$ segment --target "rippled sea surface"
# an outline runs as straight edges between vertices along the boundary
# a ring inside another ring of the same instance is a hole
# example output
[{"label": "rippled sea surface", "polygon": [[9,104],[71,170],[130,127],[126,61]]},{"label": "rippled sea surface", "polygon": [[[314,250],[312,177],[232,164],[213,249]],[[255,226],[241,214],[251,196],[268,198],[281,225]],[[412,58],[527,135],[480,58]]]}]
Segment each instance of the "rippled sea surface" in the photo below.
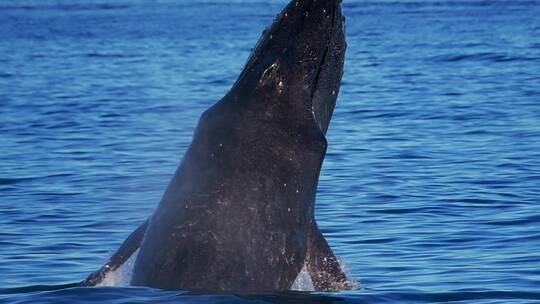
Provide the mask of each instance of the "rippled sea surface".
[{"label": "rippled sea surface", "polygon": [[0,303],[164,303],[168,302],[209,303],[237,302],[252,303],[358,302],[363,303],[538,303],[540,299],[540,41],[540,1],[344,1],[349,46],[341,94],[328,135],[329,147],[320,181],[316,209],[317,220],[332,247],[345,263],[350,276],[360,281],[364,289],[334,294],[300,292],[264,295],[199,294],[124,287],[65,288],[96,270],[133,230],[151,214],[186,149],[200,113],[223,96],[232,85],[265,26],[269,25],[287,1],[196,1],[3,0],[0,4]]}]

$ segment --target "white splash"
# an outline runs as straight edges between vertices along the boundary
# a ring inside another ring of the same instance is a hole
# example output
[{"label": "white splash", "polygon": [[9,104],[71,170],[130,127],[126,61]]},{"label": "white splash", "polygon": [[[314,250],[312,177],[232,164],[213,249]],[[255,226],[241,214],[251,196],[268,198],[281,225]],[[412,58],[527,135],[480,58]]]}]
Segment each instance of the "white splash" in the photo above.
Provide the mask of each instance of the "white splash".
[{"label": "white splash", "polygon": [[[291,288],[292,291],[305,291],[303,292],[316,291],[312,280],[307,270],[305,265],[297,278],[294,282]],[[340,283],[334,287],[338,290],[360,290],[362,289],[361,285],[359,281],[350,277],[347,272],[347,267],[338,256],[338,261],[342,270],[345,274],[347,279],[345,283]]]},{"label": "white splash", "polygon": [[340,267],[345,274],[346,276],[346,285],[348,286],[347,290],[363,290],[363,288],[360,281],[356,279],[351,277],[348,272],[348,268],[346,263],[343,260],[343,259],[338,256],[336,256],[337,259],[340,265]]},{"label": "white splash", "polygon": [[138,251],[136,251],[123,265],[114,271],[107,274],[103,280],[98,286],[105,286],[109,287],[114,286],[129,286],[130,284],[134,263],[137,257]]},{"label": "white splash", "polygon": [[305,265],[302,269],[302,270],[294,282],[291,288],[291,290],[296,291],[314,291],[314,286],[310,276],[307,271]]}]

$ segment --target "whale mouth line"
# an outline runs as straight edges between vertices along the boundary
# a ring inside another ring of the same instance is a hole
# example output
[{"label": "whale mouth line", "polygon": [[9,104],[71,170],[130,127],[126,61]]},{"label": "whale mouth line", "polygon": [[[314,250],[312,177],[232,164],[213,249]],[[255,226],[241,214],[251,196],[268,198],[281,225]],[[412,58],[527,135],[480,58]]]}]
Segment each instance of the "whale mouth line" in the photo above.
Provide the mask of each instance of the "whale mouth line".
[{"label": "whale mouth line", "polygon": [[[341,14],[340,1],[335,1],[332,7],[333,11],[331,13],[331,21],[328,32],[327,42],[322,51],[322,54],[316,67],[316,71],[313,77],[309,94],[309,100],[307,105],[306,103],[306,110],[310,113],[313,120],[318,129],[324,134],[326,134],[332,113],[335,106],[335,99],[333,101],[326,95],[330,92],[324,92],[326,88],[323,83],[325,80],[325,69],[332,69],[331,63],[329,62],[338,50],[336,48],[341,44],[337,35],[340,35],[340,31],[344,31],[344,19]],[[332,90],[332,94],[334,98],[336,94],[336,90]],[[331,90],[330,86],[327,90]]]},{"label": "whale mouth line", "polygon": [[320,80],[324,65],[328,56],[329,51],[332,46],[334,40],[337,28],[336,27],[336,15],[338,12],[338,8],[334,5],[332,15],[332,20],[329,38],[328,37],[328,42],[322,56],[317,68],[317,71],[314,78],[312,85],[312,89],[310,93],[310,99],[313,101],[314,96],[319,86]]}]

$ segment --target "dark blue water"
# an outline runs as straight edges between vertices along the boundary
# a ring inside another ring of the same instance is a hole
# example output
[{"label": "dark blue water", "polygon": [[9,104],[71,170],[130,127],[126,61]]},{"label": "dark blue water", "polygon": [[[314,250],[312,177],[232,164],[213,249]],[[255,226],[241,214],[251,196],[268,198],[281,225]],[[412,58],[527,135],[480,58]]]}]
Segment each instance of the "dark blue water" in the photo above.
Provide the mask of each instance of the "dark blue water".
[{"label": "dark blue water", "polygon": [[344,1],[349,46],[341,95],[328,135],[329,149],[320,181],[316,211],[318,221],[335,252],[341,257],[350,276],[361,282],[362,290],[330,294],[299,292],[269,295],[206,295],[127,287],[63,288],[98,268],[129,234],[150,215],[186,149],[200,113],[223,96],[234,81],[265,26],[269,24],[287,1],[194,1],[3,0],[0,7],[0,303],[163,303],[167,302],[210,303],[236,302],[253,303],[357,302],[362,303],[538,303],[540,299],[540,10],[539,1]]}]

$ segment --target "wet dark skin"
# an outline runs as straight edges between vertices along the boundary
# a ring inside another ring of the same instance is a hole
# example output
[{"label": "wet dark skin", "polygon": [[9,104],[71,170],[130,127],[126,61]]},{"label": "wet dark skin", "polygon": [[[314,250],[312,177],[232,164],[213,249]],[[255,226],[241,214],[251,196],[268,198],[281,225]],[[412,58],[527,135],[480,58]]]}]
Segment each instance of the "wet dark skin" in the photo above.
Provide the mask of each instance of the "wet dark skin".
[{"label": "wet dark skin", "polygon": [[202,114],[193,140],[154,214],[126,240],[105,266],[88,277],[82,284],[92,286],[100,283],[106,274],[118,268],[138,249],[131,284],[173,290],[265,292],[289,290],[305,265],[317,291],[333,291],[351,288],[337,260],[315,221],[314,212],[315,196],[320,172],[327,147],[325,135],[335,106],[342,76],[346,45],[340,0],[295,0],[290,3],[263,35],[238,79],[226,96]]}]

